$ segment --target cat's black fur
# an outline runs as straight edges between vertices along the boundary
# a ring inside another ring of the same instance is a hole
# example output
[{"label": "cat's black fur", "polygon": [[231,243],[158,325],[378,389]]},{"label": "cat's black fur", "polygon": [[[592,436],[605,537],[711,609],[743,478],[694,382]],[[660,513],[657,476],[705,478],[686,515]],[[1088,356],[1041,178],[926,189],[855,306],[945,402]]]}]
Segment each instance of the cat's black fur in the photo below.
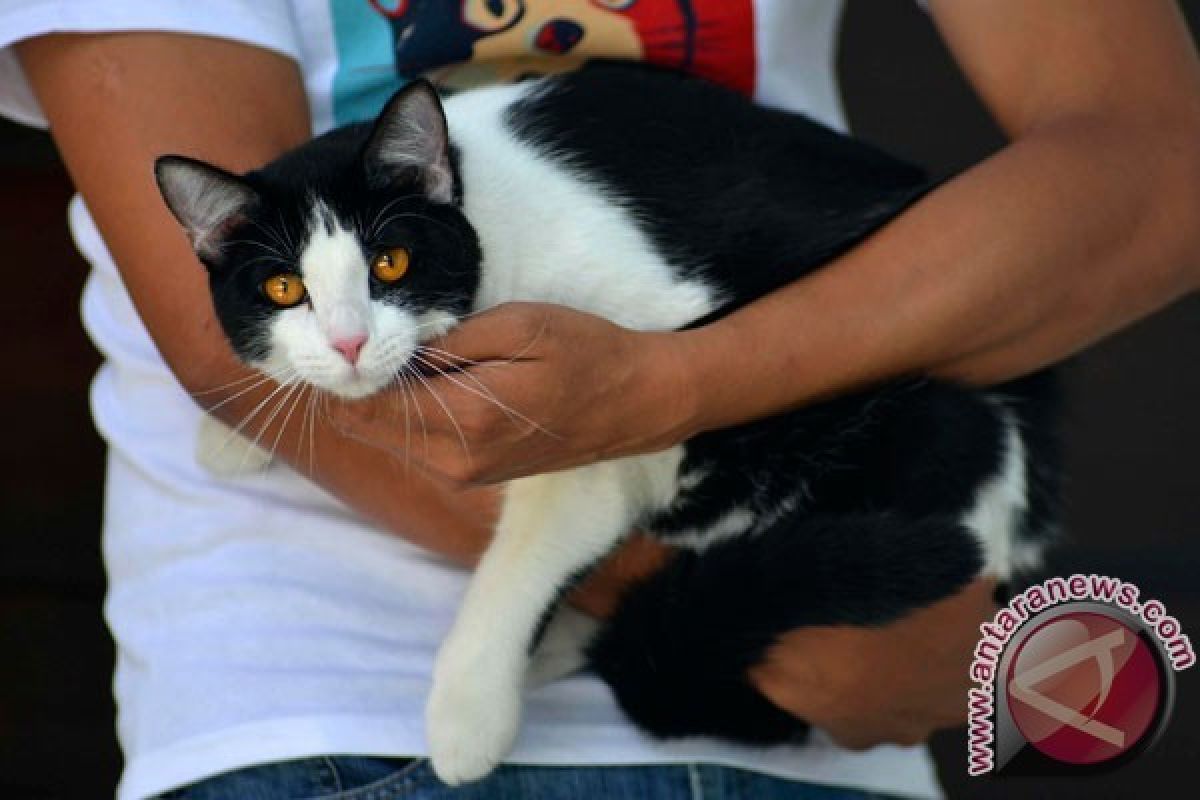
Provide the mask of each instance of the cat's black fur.
[{"label": "cat's black fur", "polygon": [[[1044,372],[983,391],[915,376],[731,429],[707,433],[688,441],[680,475],[692,476],[669,509],[642,519],[642,527],[668,541],[700,538],[732,510],[744,509],[756,517],[750,530],[696,552],[681,552],[659,573],[631,591],[588,648],[591,665],[612,687],[622,707],[639,725],[660,736],[708,734],[757,743],[793,740],[806,726],[772,705],[751,686],[745,673],[780,635],[796,627],[833,624],[880,625],[948,596],[977,576],[983,563],[980,545],[961,523],[983,484],[1002,469],[1013,424],[1023,447],[1027,505],[1016,536],[1025,543],[1044,543],[1055,526],[1058,465],[1053,430],[1055,401],[1052,377]],[[517,136],[611,190],[682,277],[699,277],[720,291],[718,317],[810,272],[857,244],[930,189],[923,171],[797,115],[765,110],[722,88],[679,75],[629,65],[595,64],[559,78],[510,109],[507,122]],[[303,235],[305,198],[315,192],[345,219],[371,220],[392,207],[415,213],[381,227],[372,243],[417,242],[414,254],[445,268],[416,274],[399,301],[466,310],[479,282],[480,252],[465,218],[456,206],[431,202],[416,189],[417,172],[385,183],[371,180],[372,127],[354,126],[327,135],[245,178],[258,197],[242,211],[247,221]],[[229,338],[244,356],[255,354],[255,318],[269,312],[255,288],[280,264],[251,262],[264,254],[260,244],[234,244],[209,257],[215,301]],[[803,332],[807,320],[795,319],[795,330],[778,330],[780,345]],[[255,224],[243,224],[234,239],[254,241]]]},{"label": "cat's black fur", "polygon": [[558,90],[538,94],[513,108],[508,119],[519,136],[613,187],[614,195],[627,201],[658,248],[688,277],[696,275],[722,288],[728,301],[717,317],[828,262],[887,221],[931,187],[923,170],[801,117],[754,106],[739,95],[683,74],[645,67],[593,62],[588,68],[558,79]]},{"label": "cat's black fur", "polygon": [[[997,411],[976,392],[941,382],[913,378],[740,427],[701,435],[688,443],[683,474],[696,469],[706,477],[681,495],[677,507],[645,522],[645,527],[670,542],[673,532],[703,530],[736,506],[756,508],[769,522],[699,553],[682,552],[660,573],[630,592],[590,648],[591,663],[613,688],[623,708],[643,726],[661,737],[705,733],[764,743],[802,735],[805,726],[762,700],[744,678],[782,632],[810,625],[880,625],[947,596],[979,574],[982,563],[977,541],[959,524],[981,482],[998,469],[1005,447]],[[994,389],[1024,428],[1036,424],[1054,395],[1050,376],[1044,373]],[[1053,476],[1043,475],[1017,536],[1044,540],[1052,525]],[[1046,474],[1055,457],[1049,441],[1025,441],[1027,460],[1039,459]],[[783,505],[788,509],[776,520],[771,513]]]},{"label": "cat's black fur", "polygon": [[[802,735],[806,726],[766,701],[747,683],[746,674],[782,632],[805,625],[881,625],[948,595],[979,574],[979,548],[959,523],[983,481],[998,470],[1006,448],[998,406],[1011,411],[1022,431],[1029,477],[1029,506],[1018,536],[1038,542],[1054,527],[1058,464],[1052,431],[1055,396],[1052,376],[1045,372],[983,392],[927,379],[908,379],[746,425],[702,435],[688,442],[681,472],[705,475],[694,487],[682,491],[672,509],[644,521],[644,528],[669,541],[680,532],[703,531],[735,508],[750,507],[765,517],[789,506],[779,519],[700,553],[686,552],[628,596],[591,646],[589,658],[632,719],[659,736],[707,733],[762,744]],[[561,90],[538,95],[514,108],[510,120],[520,135],[601,179],[637,210],[639,221],[662,250],[725,291],[724,314],[829,262],[900,212],[931,187],[922,170],[797,116],[754,107],[737,96],[682,75],[596,64],[561,80]]]}]

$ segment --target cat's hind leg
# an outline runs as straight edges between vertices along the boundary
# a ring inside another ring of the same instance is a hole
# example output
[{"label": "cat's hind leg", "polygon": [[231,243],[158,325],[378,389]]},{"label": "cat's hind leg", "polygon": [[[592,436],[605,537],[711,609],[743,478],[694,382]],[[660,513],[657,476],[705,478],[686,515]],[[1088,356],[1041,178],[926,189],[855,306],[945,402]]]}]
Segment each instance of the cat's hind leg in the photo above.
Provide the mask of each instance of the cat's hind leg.
[{"label": "cat's hind leg", "polygon": [[644,730],[664,738],[706,734],[753,744],[769,744],[795,740],[807,733],[807,725],[773,705],[751,685],[747,672],[782,634],[799,627],[825,625],[880,625],[952,594],[978,575],[984,562],[978,538],[949,515],[915,519],[884,512],[784,519],[759,534],[729,539],[700,553],[679,553],[661,571],[628,592],[614,616],[602,627],[589,647],[589,664],[612,688],[624,712]]},{"label": "cat's hind leg", "polygon": [[537,688],[573,674],[587,666],[587,648],[601,626],[598,620],[564,604],[556,610],[542,635],[536,643],[526,677],[526,687]]}]

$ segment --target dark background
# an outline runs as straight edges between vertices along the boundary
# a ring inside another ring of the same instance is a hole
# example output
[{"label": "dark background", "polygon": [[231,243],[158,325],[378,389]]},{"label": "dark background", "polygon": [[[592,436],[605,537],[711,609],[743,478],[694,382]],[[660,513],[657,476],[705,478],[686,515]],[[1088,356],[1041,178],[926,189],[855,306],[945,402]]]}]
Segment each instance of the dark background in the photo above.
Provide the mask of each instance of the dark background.
[{"label": "dark background", "polygon": [[[0,364],[5,365],[0,404],[5,443],[0,449],[0,798],[84,800],[111,796],[120,767],[110,690],[113,650],[101,617],[104,586],[99,539],[104,449],[87,416],[87,384],[100,360],[82,333],[76,310],[85,270],[66,233],[65,210],[71,187],[46,136],[0,122],[0,256],[4,261],[0,307]],[[1194,296],[1090,349],[1066,367],[1070,406],[1066,426],[1069,485],[1066,498],[1067,547],[1056,556],[1055,574],[1095,571],[1135,581],[1147,597],[1159,597],[1200,648],[1200,488],[1196,455],[1200,435],[1200,297]],[[851,125],[857,133],[943,173],[966,167],[1001,146],[1003,140],[957,72],[928,20],[912,3],[853,0],[847,6],[839,64]],[[1171,726],[1152,752],[1114,774],[1088,779],[967,779],[965,737],[960,731],[941,734],[932,743],[942,779],[951,797],[1149,797],[1180,792],[1193,779],[1200,750],[1200,669],[1179,674],[1178,699]],[[1183,3],[1195,30],[1200,18],[1200,0]]]}]

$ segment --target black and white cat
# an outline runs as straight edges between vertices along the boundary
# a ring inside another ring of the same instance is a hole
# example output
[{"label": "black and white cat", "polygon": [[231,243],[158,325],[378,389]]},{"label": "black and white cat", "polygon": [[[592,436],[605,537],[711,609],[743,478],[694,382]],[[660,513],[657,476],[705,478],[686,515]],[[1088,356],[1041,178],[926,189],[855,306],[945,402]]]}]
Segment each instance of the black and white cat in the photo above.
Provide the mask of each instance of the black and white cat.
[{"label": "black and white cat", "polygon": [[[243,177],[179,156],[157,162],[158,185],[209,270],[216,313],[240,358],[282,382],[301,381],[344,398],[359,398],[391,386],[429,341],[474,311],[517,299],[564,304],[642,331],[701,325],[805,274],[849,248],[915,201],[930,185],[921,171],[798,116],[761,109],[736,94],[698,80],[634,66],[595,64],[576,73],[454,95],[442,105],[428,83],[413,83],[393,98],[375,123],[337,129]],[[1051,379],[1044,373],[984,391],[916,377],[726,430],[707,433],[668,450],[515,481],[509,485],[498,529],[437,660],[427,715],[428,741],[436,773],[451,785],[483,776],[506,755],[518,730],[521,690],[532,670],[542,679],[586,664],[608,682],[632,721],[657,736],[714,735],[757,744],[796,740],[807,727],[757,694],[745,675],[781,633],[805,625],[880,625],[951,594],[982,572],[1005,578],[1036,563],[1053,528],[1056,478]],[[661,572],[628,594],[612,619],[596,623],[559,608],[563,591],[637,527],[686,549]]]}]

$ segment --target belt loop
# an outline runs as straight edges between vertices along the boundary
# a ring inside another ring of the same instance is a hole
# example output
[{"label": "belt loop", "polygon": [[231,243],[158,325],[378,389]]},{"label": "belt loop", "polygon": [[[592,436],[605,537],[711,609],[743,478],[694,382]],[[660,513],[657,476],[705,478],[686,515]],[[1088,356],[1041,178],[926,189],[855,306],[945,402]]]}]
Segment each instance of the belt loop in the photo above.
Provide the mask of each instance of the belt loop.
[{"label": "belt loop", "polygon": [[692,800],[704,800],[704,791],[702,779],[698,766],[693,763],[688,763],[686,766],[688,774]]}]

